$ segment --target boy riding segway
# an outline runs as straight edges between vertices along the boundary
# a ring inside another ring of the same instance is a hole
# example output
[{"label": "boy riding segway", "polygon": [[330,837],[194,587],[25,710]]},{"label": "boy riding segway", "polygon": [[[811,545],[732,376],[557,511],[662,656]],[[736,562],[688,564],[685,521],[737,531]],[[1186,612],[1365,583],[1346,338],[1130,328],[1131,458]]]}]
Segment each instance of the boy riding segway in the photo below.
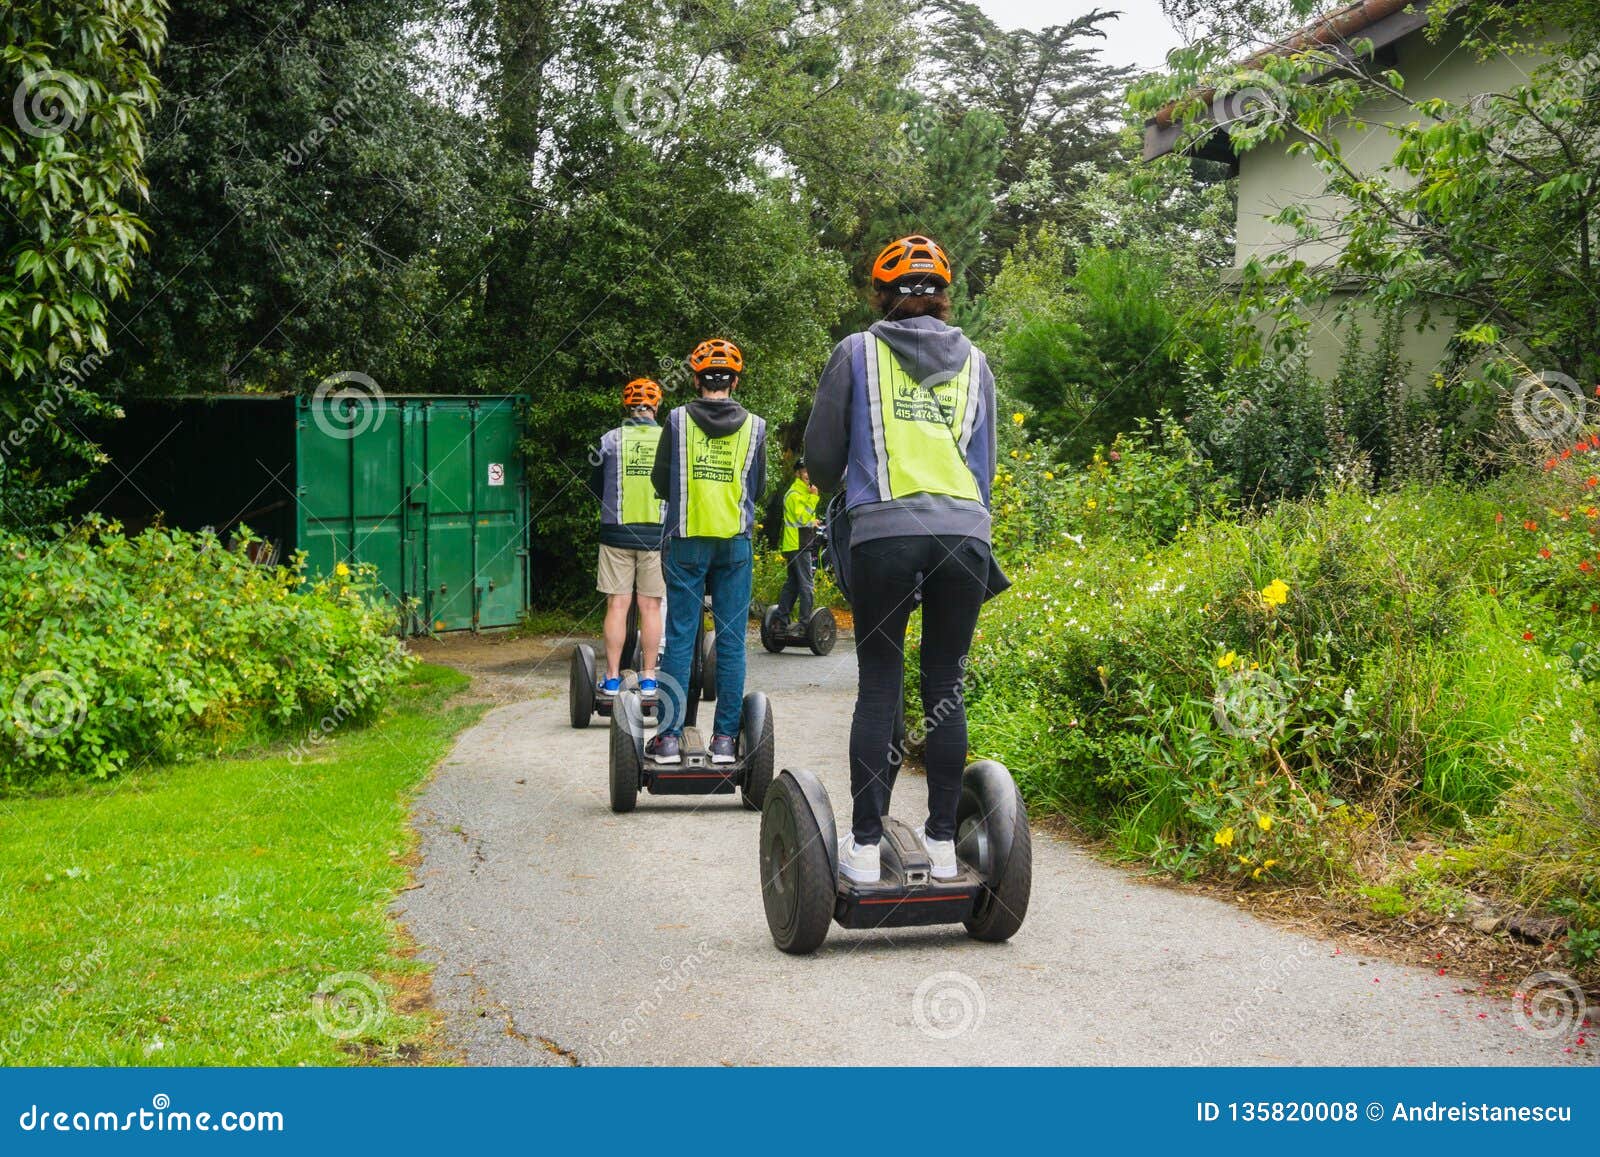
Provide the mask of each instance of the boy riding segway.
[{"label": "boy riding segway", "polygon": [[705,595],[710,593],[715,631],[717,706],[709,753],[712,764],[733,764],[737,759],[746,666],[744,627],[752,591],[752,533],[758,496],[764,491],[766,424],[731,398],[744,366],[742,353],[732,342],[715,338],[696,345],[688,361],[700,396],[669,413],[662,429],[652,477],[656,493],[666,502],[666,537],[662,553],[668,598],[665,654],[662,665],[668,692],[662,699],[660,730],[645,747],[645,755],[659,765],[679,763],[692,653]]},{"label": "boy riding segway", "polygon": [[600,541],[596,588],[608,597],[604,626],[606,670],[596,689],[601,700],[613,699],[620,689],[629,611],[636,597],[639,610],[639,687],[643,703],[653,706],[657,695],[656,664],[662,633],[662,601],[666,592],[660,553],[663,538],[662,505],[655,492],[652,475],[661,438],[656,418],[662,399],[662,387],[650,378],[636,378],[624,387],[621,401],[628,414],[622,425],[604,434],[589,485],[600,504]]}]

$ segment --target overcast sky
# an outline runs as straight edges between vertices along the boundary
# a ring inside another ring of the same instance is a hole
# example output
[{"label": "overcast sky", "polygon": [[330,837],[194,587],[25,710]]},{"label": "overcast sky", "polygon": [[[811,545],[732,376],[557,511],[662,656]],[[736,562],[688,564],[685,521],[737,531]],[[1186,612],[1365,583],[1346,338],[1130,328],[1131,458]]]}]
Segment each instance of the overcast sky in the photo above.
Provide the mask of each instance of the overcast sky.
[{"label": "overcast sky", "polygon": [[1027,27],[1037,29],[1053,24],[1062,24],[1097,8],[1120,12],[1121,16],[1105,25],[1107,36],[1101,52],[1108,62],[1153,68],[1162,64],[1166,52],[1181,42],[1162,12],[1158,0],[1102,0],[1099,4],[1077,0],[976,0],[977,5],[998,23],[1007,28]]}]

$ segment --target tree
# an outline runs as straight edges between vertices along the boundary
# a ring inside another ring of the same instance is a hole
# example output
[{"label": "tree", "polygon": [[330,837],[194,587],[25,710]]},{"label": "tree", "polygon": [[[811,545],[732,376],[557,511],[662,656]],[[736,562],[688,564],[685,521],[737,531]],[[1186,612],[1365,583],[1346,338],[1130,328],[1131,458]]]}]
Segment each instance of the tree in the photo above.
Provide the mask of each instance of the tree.
[{"label": "tree", "polygon": [[292,0],[201,0],[180,6],[169,23],[170,53],[161,75],[167,92],[148,166],[154,211],[151,262],[116,320],[127,332],[112,366],[123,389],[135,393],[307,389],[334,371],[360,370],[386,389],[426,388],[452,332],[464,274],[452,267],[488,229],[489,204],[479,194],[483,134],[479,121],[428,97],[426,87],[434,68],[410,22],[433,11],[406,0],[355,0],[335,6]]},{"label": "tree", "polygon": [[1039,30],[1003,30],[974,4],[961,0],[938,0],[933,4],[925,56],[918,80],[936,88],[952,109],[981,108],[996,117],[1004,129],[997,175],[1002,194],[973,269],[980,290],[998,270],[1001,260],[1030,228],[1065,221],[1090,172],[1112,168],[1122,160],[1115,145],[1123,116],[1121,98],[1132,69],[1105,64],[1093,42],[1106,34],[1100,26],[1117,14],[1096,9],[1065,24]]},{"label": "tree", "polygon": [[75,488],[62,459],[88,459],[93,451],[70,424],[73,417],[105,410],[93,373],[109,346],[108,304],[126,293],[136,258],[145,248],[145,228],[135,209],[145,197],[146,114],[155,104],[157,87],[150,69],[163,44],[165,0],[103,0],[97,3],[34,0],[9,4],[1,20],[0,89],[10,102],[15,124],[0,124],[0,200],[7,211],[0,215],[0,356],[5,376],[0,408],[6,426],[0,448],[0,521],[32,526],[50,515]]}]

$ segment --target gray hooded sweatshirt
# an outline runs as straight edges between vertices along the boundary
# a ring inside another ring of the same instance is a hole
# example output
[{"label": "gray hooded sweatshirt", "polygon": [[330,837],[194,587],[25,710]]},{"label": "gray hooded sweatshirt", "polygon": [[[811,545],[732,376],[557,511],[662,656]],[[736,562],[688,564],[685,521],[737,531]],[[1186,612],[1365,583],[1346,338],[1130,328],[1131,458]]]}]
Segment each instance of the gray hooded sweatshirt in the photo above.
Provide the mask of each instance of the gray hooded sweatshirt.
[{"label": "gray hooded sweatshirt", "polygon": [[[853,544],[879,538],[937,534],[967,536],[990,541],[990,498],[996,463],[994,379],[986,359],[961,330],[929,316],[876,322],[866,334],[852,334],[836,346],[822,374],[805,435],[805,459],[813,482],[824,491],[837,491],[843,483]],[[947,495],[917,494],[881,502],[876,488],[877,466],[866,383],[867,334],[883,339],[910,377],[922,383],[938,375],[944,380],[958,373],[970,355],[974,360],[973,389],[978,397],[971,415],[966,457],[982,502]]]}]

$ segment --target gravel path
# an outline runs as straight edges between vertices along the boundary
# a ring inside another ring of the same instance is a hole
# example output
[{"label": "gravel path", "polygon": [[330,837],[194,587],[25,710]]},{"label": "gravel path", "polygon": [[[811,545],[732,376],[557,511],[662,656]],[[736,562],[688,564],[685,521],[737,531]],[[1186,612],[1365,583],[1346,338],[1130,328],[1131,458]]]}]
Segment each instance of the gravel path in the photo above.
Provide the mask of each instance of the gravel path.
[{"label": "gravel path", "polygon": [[[449,1042],[477,1064],[1202,1064],[1331,1065],[1584,1063],[1593,1058],[1520,1029],[1510,1003],[1457,994],[1448,976],[1336,953],[1332,944],[1268,925],[1219,901],[1143,884],[1060,840],[1036,830],[1033,896],[1027,922],[1011,944],[972,943],[958,927],[869,933],[835,928],[813,958],[789,958],[772,947],[764,921],[756,868],[758,818],[732,797],[641,797],[637,812],[617,817],[607,809],[606,730],[571,730],[566,719],[566,650],[502,648],[478,669],[501,705],[463,736],[418,804],[423,865],[395,909],[436,966],[434,990]],[[847,638],[831,656],[751,654],[749,686],[767,690],[774,704],[779,765],[806,765],[823,777],[841,814],[848,814],[847,739],[856,665]],[[920,778],[903,777],[893,811],[915,824],[925,802]]]}]

